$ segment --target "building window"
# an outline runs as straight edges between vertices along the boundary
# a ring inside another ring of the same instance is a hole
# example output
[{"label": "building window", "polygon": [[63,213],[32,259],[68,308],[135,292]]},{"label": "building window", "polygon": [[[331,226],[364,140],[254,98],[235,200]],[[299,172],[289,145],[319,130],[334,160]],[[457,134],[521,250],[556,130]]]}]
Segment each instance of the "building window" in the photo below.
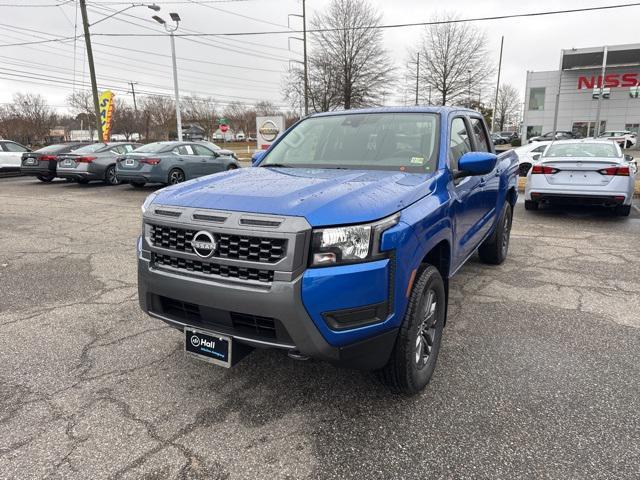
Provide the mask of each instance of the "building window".
[{"label": "building window", "polygon": [[526,133],[526,138],[529,139],[536,136],[540,136],[542,133],[542,127],[543,126],[540,125],[536,126],[527,126]]},{"label": "building window", "polygon": [[638,135],[640,135],[640,124],[638,123],[629,123],[625,124],[625,130],[629,131]]},{"label": "building window", "polygon": [[545,87],[537,87],[535,88],[530,88],[529,93],[529,110],[544,110],[545,92]]}]

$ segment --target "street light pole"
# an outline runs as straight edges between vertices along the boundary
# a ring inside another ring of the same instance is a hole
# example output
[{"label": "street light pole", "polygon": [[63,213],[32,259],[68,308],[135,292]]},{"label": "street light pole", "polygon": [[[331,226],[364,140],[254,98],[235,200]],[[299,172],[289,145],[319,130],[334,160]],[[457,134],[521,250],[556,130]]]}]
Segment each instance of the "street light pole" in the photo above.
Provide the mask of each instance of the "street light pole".
[{"label": "street light pole", "polygon": [[170,35],[172,59],[174,86],[175,102],[176,111],[177,131],[178,140],[183,141],[182,127],[180,105],[176,58],[174,32],[179,28],[180,17],[177,13],[173,12],[169,14],[171,18],[175,23],[175,26],[170,26],[160,17],[154,15],[152,18],[164,26],[166,30]]},{"label": "street light pole", "polygon": [[416,71],[416,76],[415,97],[415,105],[418,106],[419,104],[419,86],[420,64],[420,52],[417,52]]}]

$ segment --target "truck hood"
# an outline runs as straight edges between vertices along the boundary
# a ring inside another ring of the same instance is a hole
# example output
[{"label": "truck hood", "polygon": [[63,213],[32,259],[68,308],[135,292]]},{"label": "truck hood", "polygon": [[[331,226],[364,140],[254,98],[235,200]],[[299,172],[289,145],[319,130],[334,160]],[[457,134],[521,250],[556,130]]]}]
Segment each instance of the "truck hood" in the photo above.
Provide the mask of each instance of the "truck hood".
[{"label": "truck hood", "polygon": [[433,186],[433,174],[420,174],[384,171],[292,168],[245,168],[201,178],[160,190],[153,203],[169,206],[236,211],[254,213],[305,217],[312,226],[347,224],[373,221],[390,215],[431,193]]}]

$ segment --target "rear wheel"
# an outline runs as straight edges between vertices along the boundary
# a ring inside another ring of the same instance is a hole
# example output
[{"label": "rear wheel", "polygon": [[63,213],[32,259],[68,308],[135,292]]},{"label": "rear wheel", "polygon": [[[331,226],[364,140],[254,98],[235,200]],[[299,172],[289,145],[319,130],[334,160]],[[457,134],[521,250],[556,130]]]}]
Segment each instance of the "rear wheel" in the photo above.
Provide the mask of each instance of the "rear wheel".
[{"label": "rear wheel", "polygon": [[171,170],[168,175],[168,183],[169,185],[173,185],[184,182],[185,180],[185,175],[183,171],[179,169],[176,168]]},{"label": "rear wheel", "polygon": [[140,188],[144,187],[145,183],[146,182],[128,182],[135,188]]},{"label": "rear wheel", "polygon": [[238,168],[237,165],[233,164],[231,164],[227,166],[226,170],[229,171],[234,170]]},{"label": "rear wheel", "polygon": [[52,182],[52,181],[55,177],[52,175],[38,175],[37,177],[41,182],[48,183]]},{"label": "rear wheel", "polygon": [[528,173],[532,166],[532,165],[528,163],[524,163],[519,166],[519,176],[522,177],[526,177]]},{"label": "rear wheel", "polygon": [[115,165],[110,165],[107,169],[105,173],[105,183],[109,185],[116,185],[120,184],[120,182],[118,178],[117,178]]},{"label": "rear wheel", "polygon": [[525,200],[525,209],[528,210],[538,210],[539,206],[539,203],[535,201],[527,200]]},{"label": "rear wheel", "polygon": [[616,206],[615,211],[616,215],[621,216],[629,216],[631,211],[631,205],[620,205]]},{"label": "rear wheel", "polygon": [[478,251],[481,259],[484,263],[499,265],[503,263],[507,256],[510,238],[510,233],[512,222],[512,209],[509,203],[505,202],[502,212],[495,229],[492,235],[481,244]]}]

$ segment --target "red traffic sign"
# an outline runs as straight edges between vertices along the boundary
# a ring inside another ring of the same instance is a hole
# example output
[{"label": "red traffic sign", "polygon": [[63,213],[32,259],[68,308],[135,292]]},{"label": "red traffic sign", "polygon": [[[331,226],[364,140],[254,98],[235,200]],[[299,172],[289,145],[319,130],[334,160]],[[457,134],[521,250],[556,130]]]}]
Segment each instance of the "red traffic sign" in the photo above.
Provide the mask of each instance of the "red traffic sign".
[{"label": "red traffic sign", "polygon": [[222,133],[226,133],[229,129],[229,126],[225,124],[221,124],[219,128]]}]

